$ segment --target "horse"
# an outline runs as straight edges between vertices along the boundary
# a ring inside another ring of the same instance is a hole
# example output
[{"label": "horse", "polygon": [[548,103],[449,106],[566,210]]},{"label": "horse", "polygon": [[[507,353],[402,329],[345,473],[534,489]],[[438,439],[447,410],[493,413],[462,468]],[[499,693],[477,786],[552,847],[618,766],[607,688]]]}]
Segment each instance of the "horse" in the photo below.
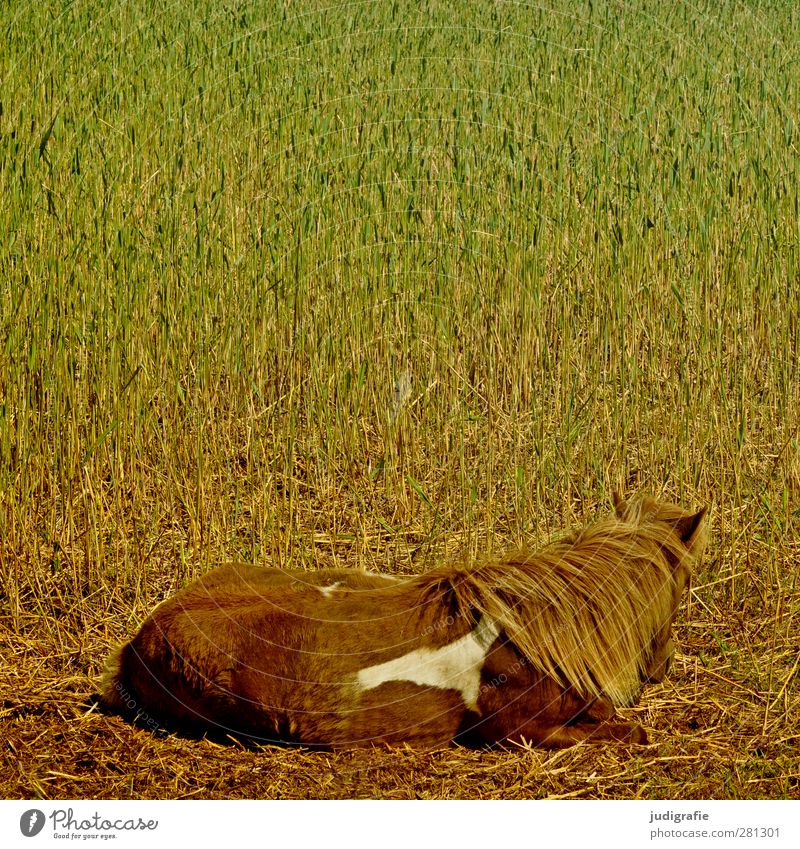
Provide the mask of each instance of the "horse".
[{"label": "horse", "polygon": [[335,750],[375,744],[407,744],[424,750],[461,742],[488,746],[513,742],[558,749],[584,740],[647,744],[647,735],[638,724],[622,721],[615,708],[635,705],[645,684],[663,681],[673,653],[671,630],[681,597],[707,541],[705,507],[696,513],[646,496],[627,502],[614,495],[614,513],[535,552],[514,551],[498,559],[444,566],[417,575],[392,576],[345,568],[304,572],[231,564],[213,570],[155,608],[132,639],[111,654],[101,681],[101,703],[108,709],[171,730]]}]

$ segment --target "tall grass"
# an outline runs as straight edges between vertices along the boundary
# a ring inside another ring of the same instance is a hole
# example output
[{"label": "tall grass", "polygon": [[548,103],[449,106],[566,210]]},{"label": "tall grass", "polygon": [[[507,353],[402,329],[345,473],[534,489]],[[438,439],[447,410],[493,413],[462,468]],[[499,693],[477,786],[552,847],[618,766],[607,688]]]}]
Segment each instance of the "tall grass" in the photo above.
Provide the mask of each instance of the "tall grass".
[{"label": "tall grass", "polygon": [[50,626],[58,615],[143,606],[205,565],[228,558],[310,565],[332,555],[380,569],[412,569],[457,551],[468,555],[541,536],[594,513],[613,487],[667,492],[685,502],[716,504],[719,558],[707,567],[733,603],[752,592],[736,559],[744,546],[764,545],[759,574],[767,599],[786,593],[786,574],[770,552],[796,550],[800,480],[798,326],[799,150],[798,11],[790,2],[465,2],[454,17],[451,3],[373,0],[343,3],[104,2],[2,3],[0,69],[0,576],[13,627]]}]

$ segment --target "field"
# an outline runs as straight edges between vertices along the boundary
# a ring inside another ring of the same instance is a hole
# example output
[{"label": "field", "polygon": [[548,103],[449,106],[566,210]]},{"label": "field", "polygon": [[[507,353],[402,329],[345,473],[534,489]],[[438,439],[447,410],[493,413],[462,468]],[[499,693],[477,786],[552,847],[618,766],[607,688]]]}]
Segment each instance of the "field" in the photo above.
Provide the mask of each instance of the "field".
[{"label": "field", "polygon": [[[394,0],[247,2],[236,0],[2,2],[0,6],[0,557],[0,792],[4,798],[800,798],[800,125],[800,8],[782,0],[465,2]],[[639,750],[583,745],[556,753],[528,749],[366,750],[337,754],[273,748],[253,749],[148,733],[86,707],[107,651],[131,634],[152,606],[214,565],[233,560],[310,569],[341,563],[391,573],[422,571],[438,563],[543,542],[607,512],[616,488],[629,495],[643,490],[712,511],[711,543],[680,614],[674,670],[630,711],[648,730],[652,744]]]}]

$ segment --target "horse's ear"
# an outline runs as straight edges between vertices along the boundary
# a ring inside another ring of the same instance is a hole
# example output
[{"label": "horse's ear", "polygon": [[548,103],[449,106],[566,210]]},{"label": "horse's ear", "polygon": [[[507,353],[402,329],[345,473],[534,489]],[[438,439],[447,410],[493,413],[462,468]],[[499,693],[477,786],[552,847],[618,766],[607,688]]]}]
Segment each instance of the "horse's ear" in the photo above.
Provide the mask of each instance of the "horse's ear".
[{"label": "horse's ear", "polygon": [[698,547],[698,542],[704,542],[705,538],[704,528],[707,511],[707,507],[703,507],[698,513],[679,519],[674,522],[675,529],[678,535],[690,552]]},{"label": "horse's ear", "polygon": [[613,503],[617,517],[621,519],[623,518],[628,505],[623,498],[619,491],[615,490],[612,494]]}]

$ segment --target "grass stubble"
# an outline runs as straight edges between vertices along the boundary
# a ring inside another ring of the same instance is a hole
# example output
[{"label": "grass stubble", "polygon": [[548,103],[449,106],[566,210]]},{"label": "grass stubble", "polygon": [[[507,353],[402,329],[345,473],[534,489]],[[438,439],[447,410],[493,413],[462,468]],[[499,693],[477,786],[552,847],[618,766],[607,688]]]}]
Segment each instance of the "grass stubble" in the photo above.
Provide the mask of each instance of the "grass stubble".
[{"label": "grass stubble", "polygon": [[[465,3],[457,19],[444,2],[249,3],[77,3],[2,4],[0,70],[0,658],[3,797],[10,798],[533,798],[796,798],[800,795],[798,529],[800,140],[797,67],[800,15],[792,3]],[[377,749],[336,754],[269,748],[258,751],[151,734],[83,707],[108,648],[127,637],[155,603],[212,566],[235,559],[312,569],[339,562],[388,572],[416,572],[446,560],[545,540],[608,509],[611,489],[660,493],[690,505],[713,504],[713,541],[678,622],[679,653],[670,677],[632,710],[654,741],[641,752],[581,745],[563,752]]]}]

